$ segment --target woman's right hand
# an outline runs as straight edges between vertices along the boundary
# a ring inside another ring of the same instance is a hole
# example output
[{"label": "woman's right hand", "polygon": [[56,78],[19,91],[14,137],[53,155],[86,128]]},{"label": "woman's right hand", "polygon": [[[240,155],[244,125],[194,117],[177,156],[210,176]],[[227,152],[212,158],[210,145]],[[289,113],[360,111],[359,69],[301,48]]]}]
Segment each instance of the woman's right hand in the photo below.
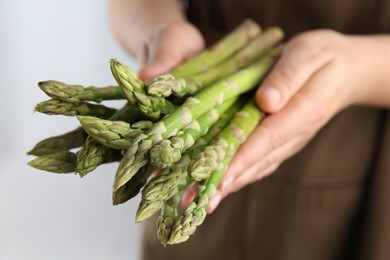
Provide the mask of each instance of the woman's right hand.
[{"label": "woman's right hand", "polygon": [[196,27],[187,21],[176,21],[160,25],[150,32],[148,36],[142,44],[143,48],[142,52],[137,54],[141,67],[139,74],[140,78],[146,80],[168,72],[186,60],[200,52],[205,48],[205,42],[202,35]]}]

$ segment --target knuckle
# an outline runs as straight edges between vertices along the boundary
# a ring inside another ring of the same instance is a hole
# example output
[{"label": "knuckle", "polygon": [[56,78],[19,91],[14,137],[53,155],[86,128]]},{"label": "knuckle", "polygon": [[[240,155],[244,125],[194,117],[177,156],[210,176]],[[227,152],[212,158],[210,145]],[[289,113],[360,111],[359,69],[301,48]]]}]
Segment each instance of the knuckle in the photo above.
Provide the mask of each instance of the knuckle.
[{"label": "knuckle", "polygon": [[273,156],[267,156],[265,159],[264,157],[263,164],[264,169],[267,169],[273,165],[277,163],[277,159]]},{"label": "knuckle", "polygon": [[327,121],[330,116],[331,112],[330,106],[323,102],[309,98],[307,94],[297,93],[294,98],[295,105],[298,109],[302,115],[305,120],[305,126],[303,126],[303,129],[317,128],[322,125]]},{"label": "knuckle", "polygon": [[254,177],[254,181],[258,181],[271,174],[277,170],[280,165],[280,163],[276,162],[272,162],[274,163],[270,162],[275,160],[270,160],[269,163],[271,164],[267,164],[265,168],[257,173]]},{"label": "knuckle", "polygon": [[320,127],[326,123],[324,122],[327,122],[329,114],[329,109],[327,105],[321,104],[311,111],[310,115],[308,116],[309,124],[315,126],[316,128]]},{"label": "knuckle", "polygon": [[306,62],[314,61],[317,59],[321,59],[321,57],[335,57],[335,53],[334,43],[336,42],[341,43],[341,34],[335,31],[328,29],[321,29],[313,31],[305,32],[298,35],[291,39],[286,45],[286,50],[301,49],[305,50],[306,56]]},{"label": "knuckle", "polygon": [[286,48],[297,47],[308,47],[318,45],[322,45],[326,44],[332,39],[339,38],[340,34],[340,33],[330,29],[317,29],[319,30],[314,30],[301,33],[294,37],[289,42],[286,46]]},{"label": "knuckle", "polygon": [[294,90],[294,82],[295,84],[294,76],[298,74],[295,68],[291,66],[284,66],[282,63],[274,72],[272,77],[269,81],[268,83],[273,86],[277,88],[281,91],[286,93],[291,92]]},{"label": "knuckle", "polygon": [[275,151],[277,149],[286,141],[286,136],[278,131],[272,131],[271,133],[270,131],[270,136],[268,140],[269,140],[268,149],[269,152]]},{"label": "knuckle", "polygon": [[269,175],[276,171],[279,167],[281,163],[275,162],[265,169],[261,175],[261,178],[265,178],[264,177]]}]

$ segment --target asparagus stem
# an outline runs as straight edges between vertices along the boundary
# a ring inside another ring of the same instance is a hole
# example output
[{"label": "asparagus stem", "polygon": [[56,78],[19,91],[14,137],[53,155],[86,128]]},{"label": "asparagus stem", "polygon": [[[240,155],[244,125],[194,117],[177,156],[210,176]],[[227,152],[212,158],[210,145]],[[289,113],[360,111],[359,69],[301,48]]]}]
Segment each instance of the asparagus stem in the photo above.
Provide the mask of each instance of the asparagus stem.
[{"label": "asparagus stem", "polygon": [[36,158],[27,163],[28,165],[37,169],[46,171],[54,173],[70,173],[75,172],[76,166],[76,154],[72,152],[66,151],[62,151],[54,153],[44,155]]},{"label": "asparagus stem", "polygon": [[[208,72],[196,75],[190,78],[191,79],[197,82],[201,82],[201,87],[207,86],[217,80],[221,77],[225,77],[235,72],[239,69],[247,66],[255,60],[260,58],[266,54],[272,48],[279,42],[281,41],[284,35],[282,30],[277,27],[272,27],[265,30],[264,32],[253,39],[245,46],[238,52],[226,61],[222,63],[208,71]],[[275,52],[271,55],[275,56]]]},{"label": "asparagus stem", "polygon": [[51,100],[44,101],[39,103],[35,106],[35,111],[43,113],[50,115],[59,115],[74,116],[78,115],[93,116],[101,118],[108,118],[112,116],[117,110],[101,105],[92,104],[81,102],[83,103],[70,103],[58,100],[51,99]]},{"label": "asparagus stem", "polygon": [[114,192],[130,180],[137,171],[148,162],[148,152],[154,145],[174,135],[189,123],[216,106],[221,105],[224,101],[239,95],[252,89],[261,79],[267,71],[270,61],[269,59],[263,59],[254,63],[250,66],[207,88],[193,97],[188,97],[184,104],[173,112],[156,123],[146,134],[142,134],[134,140],[132,145],[127,151],[120,163],[116,174],[113,187]]},{"label": "asparagus stem", "polygon": [[[104,146],[100,143],[91,137],[93,136],[88,136],[87,140],[82,147],[78,153],[77,170],[82,178],[84,176],[95,169],[101,164],[107,160],[109,160],[112,153],[116,153]],[[140,114],[128,103],[109,118],[112,120],[125,120],[128,122],[132,122],[140,118]]]},{"label": "asparagus stem", "polygon": [[258,112],[257,116],[253,111],[249,111],[255,106],[252,101],[246,105],[241,112],[236,114],[235,118],[233,118],[228,127],[221,132],[216,139],[201,152],[195,155],[189,165],[188,170],[191,177],[196,181],[200,181],[209,177],[225,158],[230,156],[233,151],[243,142],[249,134],[249,131],[255,127],[259,121],[259,118],[263,116],[263,113]]},{"label": "asparagus stem", "polygon": [[[211,69],[203,73],[199,74],[183,79],[184,78],[178,79],[169,74],[165,74],[150,81],[147,89],[149,94],[167,97],[172,94],[179,97],[189,94],[193,95],[206,87],[224,77],[228,76],[251,63],[265,54],[283,38],[283,31],[277,27],[270,27],[261,34],[253,39],[237,53],[236,53],[224,62],[217,65]],[[275,51],[271,54],[275,56]]]},{"label": "asparagus stem", "polygon": [[173,167],[164,169],[164,170],[150,180],[144,188],[142,192],[142,199],[138,208],[136,216],[136,222],[140,222],[145,220],[151,216],[160,209],[164,202],[166,200],[178,193],[193,183],[193,182],[188,176],[187,169],[192,157],[199,152],[218,135],[218,134],[228,123],[233,116],[240,108],[242,104],[241,102],[236,102],[230,109],[226,111],[204,136],[197,140],[194,146],[187,152],[183,156]]},{"label": "asparagus stem", "polygon": [[198,139],[208,131],[209,127],[219,119],[220,115],[226,111],[237,101],[238,97],[234,97],[224,102],[220,105],[212,109],[206,113],[183,128],[181,132],[169,139],[165,140],[158,144],[153,147],[150,151],[150,159],[151,163],[160,168],[164,168],[169,167],[176,162],[181,159],[181,154],[190,148],[196,141]]},{"label": "asparagus stem", "polygon": [[43,81],[38,83],[38,85],[42,91],[43,91],[49,96],[54,99],[60,100],[71,103],[79,103],[83,101],[89,101],[100,102],[104,100],[124,99],[123,93],[120,87],[116,86],[98,87],[91,86],[87,87],[84,87],[80,85],[71,85],[61,82],[53,80],[49,80],[47,81]]},{"label": "asparagus stem", "polygon": [[144,186],[146,183],[151,174],[154,172],[156,168],[150,165],[145,165],[147,166],[142,167],[138,173],[131,180],[121,187],[115,192],[114,192],[112,197],[113,205],[116,205],[124,203],[136,196]]},{"label": "asparagus stem", "polygon": [[228,34],[211,47],[205,50],[196,56],[192,58],[175,69],[170,73],[174,76],[178,78],[184,78],[195,75],[201,73],[222,62],[230,56],[242,48],[248,42],[255,37],[261,32],[261,28],[257,23],[249,19],[244,20],[237,28]]},{"label": "asparagus stem", "polygon": [[189,155],[184,155],[180,161],[172,168],[168,168],[159,173],[156,177],[152,178],[145,187],[142,192],[142,199],[137,210],[136,217],[136,223],[141,222],[152,216],[156,212],[164,205],[164,201],[176,194],[181,190],[192,182],[187,176],[187,167],[190,161]]},{"label": "asparagus stem", "polygon": [[145,90],[145,82],[138,78],[135,73],[131,71],[128,67],[118,61],[114,59],[110,59],[110,64],[111,70],[114,77],[121,88],[125,96],[130,103],[137,106],[142,113],[146,116],[150,118],[155,120],[159,119],[163,115],[168,114],[174,110],[176,106],[166,99],[162,97],[158,97],[152,96],[147,94]]},{"label": "asparagus stem", "polygon": [[100,143],[110,148],[117,149],[128,149],[131,145],[134,138],[151,128],[153,123],[150,121],[140,121],[132,125],[126,122],[117,120],[116,121],[101,119],[95,117],[83,116],[77,116],[77,118],[84,129],[90,136]]},{"label": "asparagus stem", "polygon": [[157,225],[157,236],[160,242],[165,246],[168,244],[169,238],[173,228],[173,226],[178,216],[178,209],[180,202],[180,197],[181,193],[179,193],[174,196],[165,202],[162,211],[161,215],[158,217],[156,225]]},{"label": "asparagus stem", "polygon": [[77,166],[76,170],[79,174],[81,178],[82,177],[96,169],[99,165],[103,163],[105,155],[108,151],[107,147],[98,143],[96,140],[89,136],[88,137],[84,145],[82,146],[77,155]]},{"label": "asparagus stem", "polygon": [[130,104],[137,106],[137,101],[134,95],[135,92],[143,92],[145,87],[145,83],[137,77],[137,75],[126,66],[121,63],[115,59],[110,59],[110,67],[112,74],[122,90],[124,95]]},{"label": "asparagus stem", "polygon": [[[211,198],[216,192],[220,181],[228,165],[237,151],[241,143],[243,143],[254,129],[263,117],[263,113],[257,108],[254,101],[250,100],[242,109],[225,129],[220,133],[219,137],[229,138],[229,149],[228,153],[220,163],[217,169],[215,169],[210,177],[209,177],[198,186],[198,191],[195,198],[189,205],[182,216],[175,222],[168,244],[176,244],[188,240],[189,236],[193,234],[198,226],[203,223],[206,216],[206,210]],[[226,135],[227,132],[231,132],[231,135]]]},{"label": "asparagus stem", "polygon": [[87,135],[83,128],[79,127],[79,128],[64,134],[47,138],[37,143],[27,154],[30,155],[41,156],[50,154],[62,151],[67,151],[71,149],[79,147],[86,141]]},{"label": "asparagus stem", "polygon": [[145,118],[143,116],[142,114],[137,107],[133,106],[129,103],[127,102],[123,107],[115,112],[109,119],[112,120],[119,120],[124,121],[129,123],[133,123],[141,120]]}]

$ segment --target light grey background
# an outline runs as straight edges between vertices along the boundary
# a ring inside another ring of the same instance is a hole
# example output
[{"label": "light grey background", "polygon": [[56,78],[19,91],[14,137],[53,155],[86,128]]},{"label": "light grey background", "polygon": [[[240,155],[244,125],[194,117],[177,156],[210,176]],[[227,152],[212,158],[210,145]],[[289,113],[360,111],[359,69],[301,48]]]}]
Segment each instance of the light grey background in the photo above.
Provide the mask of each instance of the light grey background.
[{"label": "light grey background", "polygon": [[[121,48],[111,34],[104,0],[0,0],[0,125],[0,260],[53,260],[70,259],[75,260],[138,259],[142,225],[133,223],[139,198],[120,206],[111,206],[111,189],[117,164],[104,165],[82,179],[75,175],[58,175],[36,170],[25,164],[34,157],[27,156],[26,152],[37,142],[44,138],[64,133],[78,127],[77,119],[60,116],[49,116],[32,112],[35,104],[48,98],[42,93],[35,83],[43,80],[54,79],[74,84],[93,85],[101,86],[115,84],[107,62],[114,56],[136,70],[138,65]],[[120,106],[116,102],[111,106]]]}]

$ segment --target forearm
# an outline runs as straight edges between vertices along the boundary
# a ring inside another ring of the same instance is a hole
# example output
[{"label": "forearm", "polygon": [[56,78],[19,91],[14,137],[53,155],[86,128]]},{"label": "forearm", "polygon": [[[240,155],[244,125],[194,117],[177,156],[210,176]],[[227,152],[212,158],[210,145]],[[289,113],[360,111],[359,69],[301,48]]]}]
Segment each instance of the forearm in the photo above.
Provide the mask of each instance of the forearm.
[{"label": "forearm", "polygon": [[367,73],[368,77],[366,77],[367,81],[361,83],[366,86],[358,96],[358,103],[375,106],[390,108],[390,39],[390,35],[379,35],[373,36],[354,37],[355,45],[356,48],[360,48],[362,51],[356,61],[361,63],[362,73]]},{"label": "forearm", "polygon": [[139,59],[139,55],[143,51],[145,39],[148,37],[148,32],[152,31],[157,27],[168,23],[186,20],[183,12],[181,4],[179,0],[107,0],[109,16],[113,32],[119,41],[129,53]]}]

